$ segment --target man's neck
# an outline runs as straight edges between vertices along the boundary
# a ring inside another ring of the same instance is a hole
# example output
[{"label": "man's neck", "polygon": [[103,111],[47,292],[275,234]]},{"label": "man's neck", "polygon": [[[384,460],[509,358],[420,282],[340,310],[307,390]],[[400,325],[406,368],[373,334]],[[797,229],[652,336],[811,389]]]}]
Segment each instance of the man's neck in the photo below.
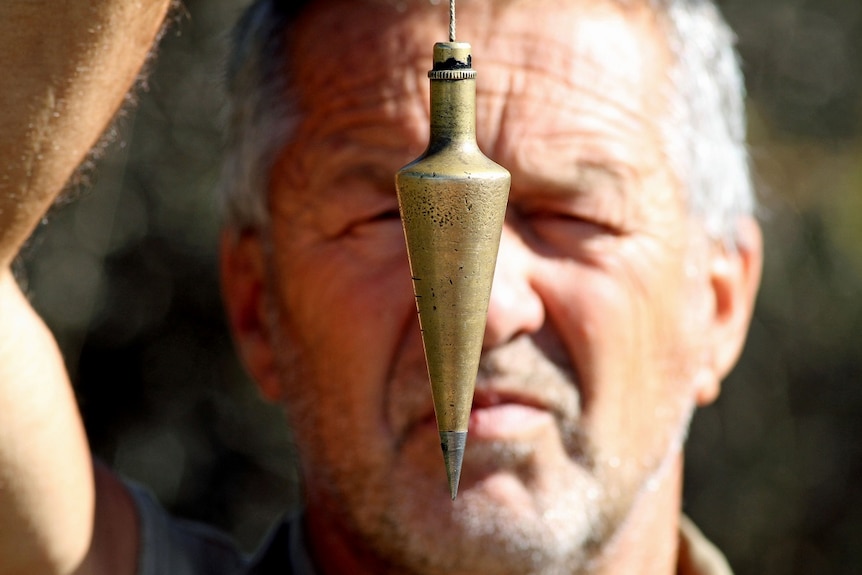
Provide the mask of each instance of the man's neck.
[{"label": "man's neck", "polygon": [[594,575],[612,575],[622,573],[636,573],[640,575],[672,575],[677,572],[677,563],[679,547],[679,520],[681,512],[682,482],[682,459],[681,454],[655,482],[656,487],[640,494],[628,518],[613,539],[606,547],[594,570]]},{"label": "man's neck", "polygon": [[377,557],[368,552],[359,552],[359,546],[351,544],[351,537],[340,523],[332,519],[332,515],[326,512],[326,508],[312,498],[307,503],[304,526],[309,555],[315,567],[316,575],[331,575],[345,573],[357,575],[369,575],[386,573],[388,570]]}]

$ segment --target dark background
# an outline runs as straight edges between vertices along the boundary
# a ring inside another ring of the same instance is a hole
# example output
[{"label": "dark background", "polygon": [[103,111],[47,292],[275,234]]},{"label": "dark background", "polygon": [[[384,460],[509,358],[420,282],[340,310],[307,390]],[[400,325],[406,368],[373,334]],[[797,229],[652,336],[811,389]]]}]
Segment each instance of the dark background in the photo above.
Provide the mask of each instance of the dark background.
[{"label": "dark background", "polygon": [[[222,316],[216,274],[218,219],[214,193],[220,167],[223,63],[226,37],[244,2],[233,0],[187,0],[175,15],[137,105],[127,109],[116,125],[114,142],[65,204],[53,212],[28,246],[21,270],[33,303],[56,333],[69,365],[95,453],[128,476],[147,484],[175,513],[211,522],[233,533],[246,549],[252,549],[271,522],[299,499],[290,438],[279,411],[263,403],[237,363]],[[731,0],[720,3],[739,36],[749,89],[750,138],[757,174],[767,252],[763,285],[746,352],[717,403],[696,415],[687,450],[685,509],[726,553],[739,575],[862,573],[862,221],[862,3],[858,0]]]}]

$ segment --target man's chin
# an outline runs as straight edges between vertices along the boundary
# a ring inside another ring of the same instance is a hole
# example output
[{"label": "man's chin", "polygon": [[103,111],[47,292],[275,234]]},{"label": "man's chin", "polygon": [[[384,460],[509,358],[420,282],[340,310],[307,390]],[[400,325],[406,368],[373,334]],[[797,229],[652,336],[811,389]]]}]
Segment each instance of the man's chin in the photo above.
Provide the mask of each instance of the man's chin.
[{"label": "man's chin", "polygon": [[[458,499],[472,490],[486,491],[488,496],[514,497],[518,500],[532,496],[531,491],[555,489],[560,477],[566,477],[566,484],[591,482],[591,472],[582,465],[581,458],[569,452],[581,446],[566,446],[577,441],[566,441],[554,416],[546,410],[515,404],[507,404],[475,410],[471,419],[461,477]],[[413,428],[399,446],[392,472],[415,487],[422,485],[424,494],[450,498],[443,459],[439,445],[439,435],[435,422],[429,421]]]},{"label": "man's chin", "polygon": [[537,442],[524,439],[488,440],[468,440],[457,499],[451,502],[443,467],[442,457],[435,453],[429,458],[415,444],[408,450],[395,478],[401,487],[391,486],[397,490],[413,491],[423,503],[424,510],[414,509],[420,515],[427,513],[440,519],[446,517],[457,522],[467,513],[474,519],[486,513],[512,521],[542,522],[549,512],[554,513],[559,503],[565,503],[567,511],[584,517],[596,514],[595,508],[600,505],[603,489],[590,471],[568,456],[563,448],[548,450],[537,446]]},{"label": "man's chin", "polygon": [[[466,464],[458,499],[450,501],[444,485],[441,489],[428,485],[427,479],[418,481],[431,489],[409,498],[401,498],[402,504],[389,509],[386,523],[397,530],[384,538],[425,555],[426,564],[436,564],[442,572],[466,571],[488,573],[564,573],[557,567],[577,565],[588,560],[604,531],[601,497],[584,470],[571,470],[571,482],[567,485],[546,479],[536,481],[517,464],[531,459],[529,449],[518,444],[490,445],[483,443],[476,452],[472,463]],[[507,464],[494,467],[489,463],[501,456]]]},{"label": "man's chin", "polygon": [[[436,426],[417,426],[408,433],[384,469],[342,476],[340,498],[350,500],[341,507],[354,511],[350,521],[357,536],[371,546],[370,550],[401,573],[421,572],[432,564],[436,573],[564,573],[557,567],[577,565],[589,560],[607,531],[608,501],[602,484],[589,468],[567,454],[559,432],[542,430],[537,439],[468,439],[459,494],[455,501],[450,500]],[[355,482],[358,475],[364,478],[359,485]]]}]

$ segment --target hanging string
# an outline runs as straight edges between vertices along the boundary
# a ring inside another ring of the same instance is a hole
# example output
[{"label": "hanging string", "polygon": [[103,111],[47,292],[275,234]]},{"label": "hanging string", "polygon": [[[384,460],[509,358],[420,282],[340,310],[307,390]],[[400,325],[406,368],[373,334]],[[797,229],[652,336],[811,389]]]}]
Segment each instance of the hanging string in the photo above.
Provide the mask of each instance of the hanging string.
[{"label": "hanging string", "polygon": [[449,41],[453,43],[456,41],[455,28],[455,0],[449,0],[449,14],[450,18],[449,31]]}]

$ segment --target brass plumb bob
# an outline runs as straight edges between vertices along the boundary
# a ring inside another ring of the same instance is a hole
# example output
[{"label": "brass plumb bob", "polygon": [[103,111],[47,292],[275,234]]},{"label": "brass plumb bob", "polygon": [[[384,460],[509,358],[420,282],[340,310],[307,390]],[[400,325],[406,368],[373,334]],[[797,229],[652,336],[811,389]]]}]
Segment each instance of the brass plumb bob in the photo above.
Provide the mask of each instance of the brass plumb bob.
[{"label": "brass plumb bob", "polygon": [[451,495],[454,500],[457,491],[473,395],[486,322],[491,287],[510,185],[509,172],[488,158],[479,150],[476,140],[475,72],[472,68],[471,48],[468,43],[448,42],[434,45],[433,68],[429,73],[431,100],[429,145],[423,155],[400,170],[396,176],[396,186],[407,246],[422,337]]}]

